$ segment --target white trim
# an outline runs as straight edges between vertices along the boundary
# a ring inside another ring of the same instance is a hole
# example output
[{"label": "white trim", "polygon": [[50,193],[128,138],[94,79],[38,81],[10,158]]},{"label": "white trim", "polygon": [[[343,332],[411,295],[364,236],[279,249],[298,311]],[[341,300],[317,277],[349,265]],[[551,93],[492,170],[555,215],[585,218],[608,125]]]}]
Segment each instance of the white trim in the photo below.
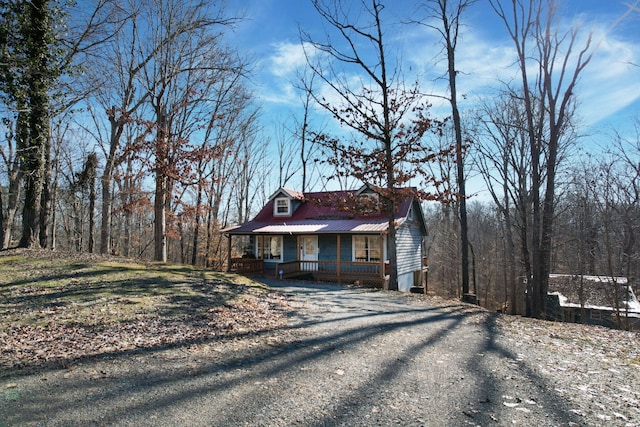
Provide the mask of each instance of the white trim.
[{"label": "white trim", "polygon": [[283,197],[287,197],[291,199],[303,199],[305,195],[301,192],[294,190],[288,189],[281,187],[274,193],[268,198],[269,201],[274,199],[274,198],[278,196]]},{"label": "white trim", "polygon": [[[269,249],[269,251],[264,251],[265,256],[263,260],[265,262],[276,263],[283,262],[283,253],[284,247],[283,243],[284,239],[282,235],[265,235],[263,236],[255,236],[256,240],[255,249],[256,247],[256,258],[261,259],[263,255],[263,251],[261,245],[262,241],[264,240],[266,244],[265,244]],[[279,239],[279,247],[275,247],[272,239],[276,239],[275,238]],[[274,258],[272,254],[273,252],[278,253],[280,257]]]},{"label": "white trim", "polygon": [[[274,216],[291,216],[291,210],[292,206],[291,199],[286,197],[277,197],[274,201],[274,213],[273,211]],[[280,212],[279,209],[281,207],[278,203],[283,201],[286,202],[286,208],[287,208],[286,212]]]},{"label": "white trim", "polygon": [[[319,247],[319,243],[318,234],[313,235],[303,235],[299,237],[300,246],[299,251],[300,268],[304,271],[314,271],[318,269]],[[311,252],[307,253],[306,249],[311,249]]]},{"label": "white trim", "polygon": [[[365,238],[370,241],[369,239],[374,238],[381,239],[382,243],[382,254],[380,254],[382,260],[386,260],[386,236],[382,236],[378,234],[364,234],[360,235],[352,235],[351,249],[352,249],[352,262],[361,261],[356,258],[356,242],[355,244],[357,238]],[[366,262],[375,262],[382,261],[379,259],[371,261],[371,246],[367,251]],[[380,245],[380,241],[378,241],[376,245]],[[379,250],[379,246],[375,248]]]}]

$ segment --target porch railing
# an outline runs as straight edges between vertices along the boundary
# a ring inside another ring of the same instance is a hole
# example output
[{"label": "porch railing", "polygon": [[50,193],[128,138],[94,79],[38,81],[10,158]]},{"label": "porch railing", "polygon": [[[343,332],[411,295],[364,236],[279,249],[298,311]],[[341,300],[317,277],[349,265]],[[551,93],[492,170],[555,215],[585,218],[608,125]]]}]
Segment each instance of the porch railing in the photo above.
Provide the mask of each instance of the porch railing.
[{"label": "porch railing", "polygon": [[264,263],[262,259],[244,258],[231,258],[231,262],[230,271],[241,274],[262,274],[264,271]]},{"label": "porch railing", "polygon": [[342,261],[339,263],[336,261],[306,261],[299,260],[295,261],[276,264],[276,277],[288,278],[308,274],[318,279],[337,281],[354,281],[358,280],[371,283],[383,283],[385,277],[381,273],[381,266],[380,262],[352,262]]}]

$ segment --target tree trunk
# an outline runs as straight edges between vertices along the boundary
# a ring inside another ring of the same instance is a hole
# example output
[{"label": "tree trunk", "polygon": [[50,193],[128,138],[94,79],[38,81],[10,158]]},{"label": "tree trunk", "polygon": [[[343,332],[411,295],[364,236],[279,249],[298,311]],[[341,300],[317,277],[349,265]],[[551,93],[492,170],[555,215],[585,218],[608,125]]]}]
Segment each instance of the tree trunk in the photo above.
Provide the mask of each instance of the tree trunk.
[{"label": "tree trunk", "polygon": [[[43,184],[44,162],[42,158],[42,149],[36,142],[25,149],[29,152],[24,155],[22,165],[24,177],[24,193],[25,195],[22,216],[23,220],[22,235],[19,243],[19,247],[39,247],[40,216],[41,202]],[[39,126],[34,123],[34,128]],[[35,129],[33,133],[39,133]]]},{"label": "tree trunk", "polygon": [[199,180],[197,188],[197,196],[195,209],[196,209],[194,221],[195,222],[194,227],[193,239],[192,244],[193,244],[191,260],[191,265],[195,266],[197,263],[198,250],[199,240],[199,235],[201,219],[200,210],[201,212],[202,198],[202,194],[203,190],[201,180]]},{"label": "tree trunk", "polygon": [[168,160],[168,136],[166,115],[163,110],[163,106],[156,108],[157,126],[157,137],[155,151],[156,158],[155,177],[154,221],[154,261],[167,262],[167,245],[166,222],[166,216],[168,191],[167,184],[168,178],[165,174],[166,164]]},{"label": "tree trunk", "polygon": [[[393,152],[392,148],[391,137],[387,132],[385,146],[386,168],[386,177],[388,196],[387,204],[388,224],[388,247],[389,269],[389,279],[388,290],[399,290],[398,276],[396,234],[396,221],[395,214],[396,204],[395,181],[395,166],[392,159]],[[384,103],[384,107],[385,123],[389,123],[389,113],[388,92],[383,93]],[[389,125],[385,126],[389,131]]]},{"label": "tree trunk", "polygon": [[82,206],[81,208],[82,203],[74,195],[72,204],[73,210],[73,231],[72,235],[73,237],[73,244],[75,251],[79,253],[82,252],[83,247],[83,243],[82,239],[83,235],[83,225],[82,221],[83,213]]},{"label": "tree trunk", "polygon": [[108,254],[111,249],[111,221],[112,199],[111,189],[112,175],[112,170],[108,159],[101,179],[102,193],[101,215],[100,246],[100,254]]},{"label": "tree trunk", "polygon": [[52,165],[51,194],[52,194],[51,201],[50,219],[51,225],[50,229],[51,231],[51,250],[56,250],[57,242],[57,220],[58,220],[56,212],[57,201],[59,196],[58,192],[59,184],[59,175],[60,169],[59,156],[60,146],[58,143],[54,162]]},{"label": "tree trunk", "polygon": [[166,179],[162,171],[157,170],[155,181],[156,181],[154,206],[154,261],[167,262],[167,248],[166,225]]},{"label": "tree trunk", "polygon": [[[5,237],[4,216],[4,205],[2,196],[2,192],[0,190],[0,245],[4,245],[3,244]],[[4,249],[4,246],[0,246],[0,249]]]},{"label": "tree trunk", "polygon": [[53,197],[51,189],[52,164],[51,157],[51,140],[50,135],[48,135],[44,149],[44,172],[42,198],[40,216],[40,231],[39,238],[41,247],[46,249],[49,245],[49,238],[50,222],[52,207],[52,199]]},{"label": "tree trunk", "polygon": [[[212,255],[211,250],[211,245],[213,230],[213,218],[212,209],[208,209],[207,215],[206,228],[206,238],[204,256],[204,267],[207,268],[210,266],[210,260]],[[207,204],[209,208],[212,206],[213,191],[210,191]],[[210,189],[213,190],[213,184]],[[241,224],[244,221],[240,221]]]},{"label": "tree trunk", "polygon": [[28,117],[29,135],[28,139],[22,141],[21,163],[24,179],[24,199],[22,236],[19,243],[19,247],[39,247],[40,217],[45,168],[45,150],[49,133],[49,113],[48,106],[49,102],[47,81],[49,77],[47,73],[48,67],[47,61],[49,57],[48,35],[50,28],[50,23],[48,17],[50,3],[46,0],[34,0],[26,3],[28,26],[25,36],[27,45],[27,55],[30,61],[31,72],[27,80],[29,99],[29,110]]},{"label": "tree trunk", "polygon": [[116,166],[116,161],[117,151],[124,128],[122,117],[119,121],[115,116],[117,108],[113,107],[107,111],[110,124],[110,130],[109,151],[106,160],[103,174],[101,178],[102,190],[101,231],[100,254],[107,254],[111,252],[111,235],[112,213],[113,196],[112,195],[112,186],[114,170]]},{"label": "tree trunk", "polygon": [[13,229],[16,215],[18,208],[18,203],[20,199],[22,182],[22,171],[17,163],[14,169],[10,172],[9,177],[8,197],[7,204],[6,213],[3,217],[2,224],[2,228],[4,232],[3,240],[0,242],[3,248],[9,248],[11,244],[13,235]]},{"label": "tree trunk", "polygon": [[95,221],[95,202],[96,198],[95,183],[95,179],[93,175],[91,175],[89,183],[89,224],[88,249],[89,253],[94,253],[95,235],[94,237]]},{"label": "tree trunk", "polygon": [[129,257],[131,254],[132,226],[132,215],[130,212],[126,212],[124,216],[124,233],[122,247],[122,255],[125,257]]},{"label": "tree trunk", "polygon": [[461,271],[462,289],[463,297],[469,293],[469,250],[468,227],[466,200],[466,181],[464,171],[464,149],[461,120],[457,102],[456,74],[455,65],[455,48],[452,43],[450,31],[448,31],[447,43],[448,70],[450,89],[450,101],[452,109],[456,148],[456,156],[457,182],[458,190],[461,249]]},{"label": "tree trunk", "polygon": [[[122,238],[122,253],[125,257],[129,257],[132,253],[133,223],[133,214],[132,209],[126,208],[124,211],[124,235]],[[133,169],[132,160],[128,158],[126,168],[126,176],[123,182],[124,190],[123,205],[128,206],[132,205],[133,179]]]}]

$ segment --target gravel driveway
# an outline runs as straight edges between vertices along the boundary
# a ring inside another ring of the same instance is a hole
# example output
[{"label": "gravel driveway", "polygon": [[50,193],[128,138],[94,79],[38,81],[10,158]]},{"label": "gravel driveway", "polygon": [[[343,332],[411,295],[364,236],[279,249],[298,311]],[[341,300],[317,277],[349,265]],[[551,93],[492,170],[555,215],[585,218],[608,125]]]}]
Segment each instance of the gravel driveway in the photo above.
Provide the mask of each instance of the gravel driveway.
[{"label": "gravel driveway", "polygon": [[[552,382],[521,354],[513,342],[497,333],[497,315],[473,307],[452,302],[430,303],[409,295],[320,284],[272,281],[268,283],[291,296],[297,309],[287,330],[249,338],[150,352],[134,353],[81,362],[71,367],[12,378],[0,391],[0,425],[82,425],[279,426],[348,426],[579,425],[598,425],[598,417],[578,411]],[[608,418],[613,425],[639,425],[628,414],[625,419]]]}]

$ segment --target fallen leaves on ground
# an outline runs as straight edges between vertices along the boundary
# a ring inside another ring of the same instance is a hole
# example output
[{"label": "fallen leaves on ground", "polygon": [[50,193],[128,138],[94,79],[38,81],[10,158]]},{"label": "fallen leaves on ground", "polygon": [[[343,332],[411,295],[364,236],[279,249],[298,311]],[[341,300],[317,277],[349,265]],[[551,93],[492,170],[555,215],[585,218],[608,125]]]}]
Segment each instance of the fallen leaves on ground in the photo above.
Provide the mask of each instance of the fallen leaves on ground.
[{"label": "fallen leaves on ground", "polygon": [[240,336],[275,329],[285,324],[288,302],[284,296],[263,286],[238,284],[217,276],[195,270],[163,271],[164,267],[132,268],[111,260],[108,269],[99,269],[100,258],[84,259],[80,264],[75,256],[66,260],[51,261],[48,266],[37,253],[21,252],[0,258],[0,340],[0,368],[17,368],[53,364],[64,366],[84,357],[189,344]]}]

